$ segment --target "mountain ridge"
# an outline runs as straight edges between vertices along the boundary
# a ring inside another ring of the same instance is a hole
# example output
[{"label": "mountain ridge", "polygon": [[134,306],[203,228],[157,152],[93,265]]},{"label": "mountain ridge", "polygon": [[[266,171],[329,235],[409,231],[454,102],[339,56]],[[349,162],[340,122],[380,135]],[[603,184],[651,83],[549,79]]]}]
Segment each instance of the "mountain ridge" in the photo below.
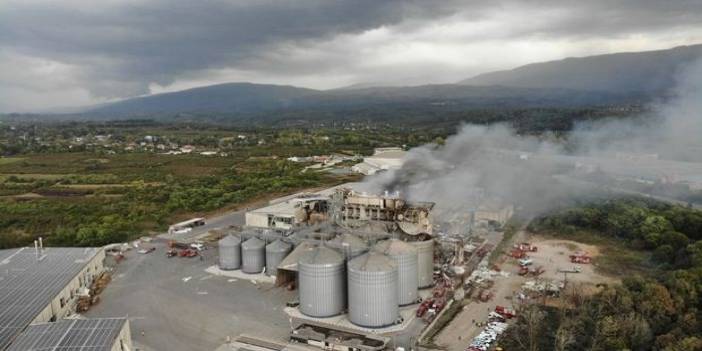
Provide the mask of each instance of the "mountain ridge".
[{"label": "mountain ridge", "polygon": [[461,81],[456,84],[479,86],[488,85],[499,85],[517,87],[544,88],[563,88],[580,90],[654,93],[668,90],[675,85],[676,77],[687,64],[702,58],[702,43],[697,45],[681,46],[668,49],[636,52],[626,52],[580,57],[571,57],[557,60],[528,64],[511,69],[484,73]]}]

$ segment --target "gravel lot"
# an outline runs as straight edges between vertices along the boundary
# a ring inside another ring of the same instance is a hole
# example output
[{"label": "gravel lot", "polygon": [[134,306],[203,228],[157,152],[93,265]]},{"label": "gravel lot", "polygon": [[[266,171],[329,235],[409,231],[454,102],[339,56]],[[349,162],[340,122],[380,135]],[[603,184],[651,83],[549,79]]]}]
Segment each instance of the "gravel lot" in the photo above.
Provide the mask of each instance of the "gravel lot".
[{"label": "gravel lot", "polygon": [[204,269],[216,262],[217,248],[204,251],[204,260],[196,258],[165,257],[165,241],[144,244],[157,247],[155,252],[148,254],[139,254],[134,249],[126,254],[126,259],[116,266],[112,281],[101,295],[101,302],[86,313],[86,317],[107,317],[126,316],[130,317],[133,340],[144,350],[213,350],[224,342],[228,336],[235,337],[242,333],[264,336],[273,339],[286,340],[289,329],[289,322],[282,310],[286,302],[294,298],[296,294],[268,284],[254,284],[248,280],[239,280],[207,274]]},{"label": "gravel lot", "polygon": [[[487,302],[471,301],[456,317],[436,338],[436,343],[449,351],[462,351],[467,347],[471,339],[477,335],[482,328],[474,325],[474,321],[485,322],[490,311],[494,311],[497,305],[513,307],[514,294],[519,291],[525,282],[535,278],[519,276],[517,260],[512,258],[503,258],[503,263],[499,265],[502,270],[510,273],[509,277],[497,276],[492,290],[495,295],[493,299]],[[546,239],[538,236],[530,236],[524,232],[520,232],[514,237],[512,242],[528,241],[538,246],[538,251],[529,253],[530,258],[534,261],[533,267],[543,267],[546,271],[538,278],[544,280],[562,281],[565,274],[557,272],[560,267],[564,269],[579,266],[583,272],[568,274],[569,288],[578,289],[582,292],[592,291],[597,283],[610,283],[618,280],[616,278],[604,276],[596,272],[592,264],[574,264],[570,262],[569,255],[579,251],[585,251],[595,258],[599,253],[598,247],[573,241],[565,240]]]}]

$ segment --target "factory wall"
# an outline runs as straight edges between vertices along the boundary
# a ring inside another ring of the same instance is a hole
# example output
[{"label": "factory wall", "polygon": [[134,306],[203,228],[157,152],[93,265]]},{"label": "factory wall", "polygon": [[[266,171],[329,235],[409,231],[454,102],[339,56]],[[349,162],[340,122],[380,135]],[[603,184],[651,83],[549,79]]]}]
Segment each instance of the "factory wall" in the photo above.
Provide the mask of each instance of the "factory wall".
[{"label": "factory wall", "polygon": [[272,226],[269,222],[269,214],[264,212],[247,212],[245,215],[246,226],[262,228],[281,229],[287,230],[293,228],[297,224],[301,222],[297,217],[279,216],[272,215],[276,218],[273,219],[274,223]]},{"label": "factory wall", "polygon": [[130,351],[135,350],[132,343],[131,335],[131,331],[130,327],[129,320],[126,320],[123,327],[115,341],[110,351],[125,351],[129,350]]},{"label": "factory wall", "polygon": [[245,215],[245,221],[247,226],[256,227],[267,228],[268,226],[268,218],[267,214],[263,213],[247,212]]},{"label": "factory wall", "polygon": [[89,288],[92,283],[104,270],[105,250],[99,250],[96,254],[84,267],[63,289],[44,309],[34,320],[33,323],[42,323],[63,318],[75,312],[76,305],[78,298],[78,292],[79,288]]}]

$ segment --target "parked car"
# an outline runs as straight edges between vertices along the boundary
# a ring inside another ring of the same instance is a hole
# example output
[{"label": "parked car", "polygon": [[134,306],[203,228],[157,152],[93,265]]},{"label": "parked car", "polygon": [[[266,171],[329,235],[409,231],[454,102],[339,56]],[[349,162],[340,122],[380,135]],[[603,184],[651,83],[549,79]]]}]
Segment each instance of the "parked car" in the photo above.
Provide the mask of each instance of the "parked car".
[{"label": "parked car", "polygon": [[198,242],[194,242],[196,243],[191,243],[190,246],[192,248],[199,251],[206,250],[206,245],[205,247],[204,243]]},{"label": "parked car", "polygon": [[149,248],[144,248],[137,251],[138,253],[143,254],[147,254],[155,251],[156,250],[155,247],[151,247]]}]

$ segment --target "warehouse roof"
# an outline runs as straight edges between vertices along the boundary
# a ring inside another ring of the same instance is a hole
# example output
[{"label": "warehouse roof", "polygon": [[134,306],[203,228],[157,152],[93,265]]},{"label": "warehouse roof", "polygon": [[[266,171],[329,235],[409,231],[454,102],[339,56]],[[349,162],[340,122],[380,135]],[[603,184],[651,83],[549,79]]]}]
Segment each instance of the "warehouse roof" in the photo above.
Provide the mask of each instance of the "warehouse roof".
[{"label": "warehouse roof", "polygon": [[95,248],[46,248],[39,257],[33,248],[19,248],[21,249],[0,250],[0,296],[0,350],[5,349],[15,337],[41,313],[44,308],[48,305],[101,249]]},{"label": "warehouse roof", "polygon": [[31,325],[13,342],[8,351],[70,350],[75,351],[110,351],[126,322],[125,318],[109,318],[105,319],[86,319],[64,320],[56,322]]}]

